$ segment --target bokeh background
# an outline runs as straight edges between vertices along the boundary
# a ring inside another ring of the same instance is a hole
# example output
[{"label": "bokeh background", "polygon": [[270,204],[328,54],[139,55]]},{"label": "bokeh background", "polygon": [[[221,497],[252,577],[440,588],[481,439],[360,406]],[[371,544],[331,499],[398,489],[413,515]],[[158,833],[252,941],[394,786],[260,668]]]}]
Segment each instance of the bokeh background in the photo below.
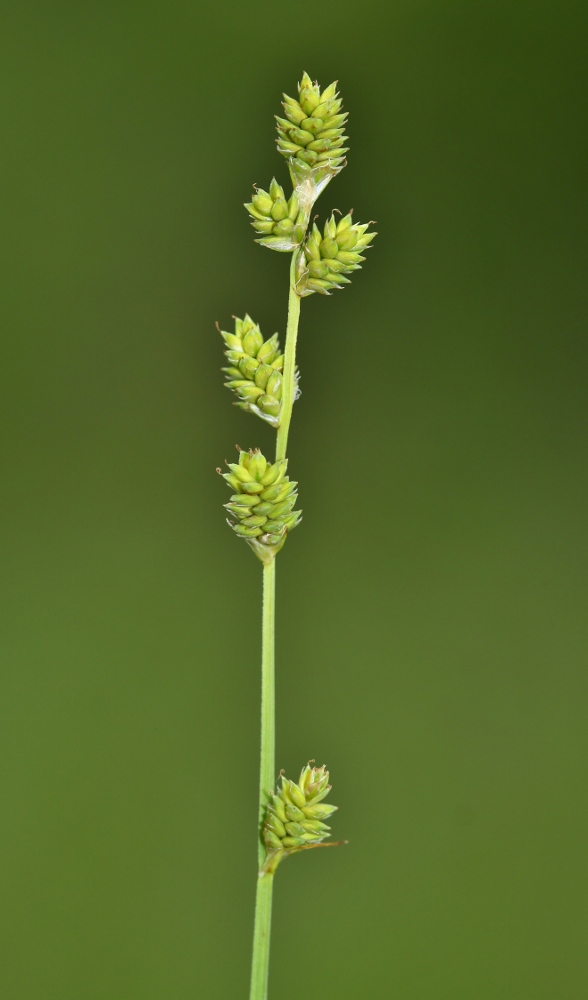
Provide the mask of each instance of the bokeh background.
[{"label": "bokeh background", "polygon": [[227,1000],[247,996],[254,887],[259,695],[260,565],[224,524],[225,486],[213,471],[239,445],[272,448],[272,429],[233,408],[220,376],[221,344],[213,324],[249,310],[267,334],[285,327],[288,258],[255,246],[244,208],[254,182],[287,181],[286,166],[274,150],[273,115],[304,69],[325,84],[338,77],[350,116],[350,165],[319,200],[317,212],[354,207],[358,220],[377,219],[380,234],[363,270],[343,293],[303,301],[300,352],[303,394],[296,407],[289,453],[306,517],[278,560],[278,765],[293,773],[311,756],[330,765],[339,810],[333,828],[350,846],[291,860],[277,878],[270,996],[277,999],[582,1000],[587,996],[586,469],[586,7],[580,3],[426,0],[322,6],[110,2],[22,2],[4,7],[0,63],[3,149],[3,358],[2,671],[1,994],[9,1000]]}]

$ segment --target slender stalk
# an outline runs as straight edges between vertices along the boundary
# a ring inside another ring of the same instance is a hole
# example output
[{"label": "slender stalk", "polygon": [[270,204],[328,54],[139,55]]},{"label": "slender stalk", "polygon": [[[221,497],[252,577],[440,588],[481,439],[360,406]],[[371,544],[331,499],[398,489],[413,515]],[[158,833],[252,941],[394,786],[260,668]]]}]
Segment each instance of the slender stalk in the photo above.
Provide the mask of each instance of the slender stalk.
[{"label": "slender stalk", "polygon": [[258,861],[260,868],[265,858],[265,849],[262,836],[262,831],[269,794],[273,788],[275,777],[275,563],[275,558],[263,566],[262,648],[261,740],[260,776],[259,795],[259,816]]},{"label": "slender stalk", "polygon": [[[262,657],[261,759],[260,764],[258,863],[260,870],[265,858],[265,850],[262,833],[269,795],[275,780],[275,558],[263,566]],[[259,873],[257,885],[250,1000],[266,1000],[268,985],[273,879],[273,873]],[[300,310],[300,298],[295,291],[297,250],[292,255],[284,365],[281,418],[277,436],[276,461],[286,457],[288,434],[295,394],[296,347]]]},{"label": "slender stalk", "polygon": [[[273,787],[275,776],[275,558],[263,565],[262,653],[261,749],[259,801],[258,852],[258,866],[260,870],[265,858],[265,848],[263,843],[262,830],[270,791]],[[256,897],[250,1000],[266,1000],[269,964],[273,875],[260,873],[258,877]]]},{"label": "slender stalk", "polygon": [[253,948],[253,958],[251,984],[250,1000],[267,1000],[270,944],[273,874],[266,874],[258,878],[256,900],[255,926]]},{"label": "slender stalk", "polygon": [[296,265],[299,251],[295,250],[292,256],[290,271],[290,284],[284,365],[280,424],[277,435],[276,460],[284,459],[286,456],[288,435],[294,400],[295,388],[296,348],[301,300],[295,289],[296,279]]}]

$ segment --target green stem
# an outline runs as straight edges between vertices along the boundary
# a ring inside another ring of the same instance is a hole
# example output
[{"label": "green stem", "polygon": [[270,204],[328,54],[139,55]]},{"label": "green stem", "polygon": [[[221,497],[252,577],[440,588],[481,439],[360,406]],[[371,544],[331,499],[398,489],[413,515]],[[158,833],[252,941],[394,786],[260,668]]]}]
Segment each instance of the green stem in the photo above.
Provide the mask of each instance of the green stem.
[{"label": "green stem", "polygon": [[271,922],[273,874],[266,874],[258,877],[256,900],[255,925],[250,1000],[267,1000],[269,963]]},{"label": "green stem", "polygon": [[[273,787],[275,774],[275,558],[263,566],[262,654],[261,750],[259,802],[258,853],[258,867],[260,870],[265,858],[265,850],[262,833],[269,794]],[[273,874],[259,874],[256,897],[250,1000],[266,1000],[269,963]]]},{"label": "green stem", "polygon": [[262,834],[262,830],[270,791],[273,789],[275,776],[275,598],[275,558],[263,566],[262,650],[261,738],[260,782],[259,791],[259,831],[258,860],[260,869],[265,857],[265,850]]},{"label": "green stem", "polygon": [[295,388],[296,348],[301,300],[295,289],[296,279],[296,265],[299,251],[295,250],[292,256],[290,271],[290,286],[285,351],[280,424],[277,435],[276,460],[286,458],[288,435],[294,400]]},{"label": "green stem", "polygon": [[[263,566],[262,657],[261,757],[260,765],[258,867],[262,866],[266,855],[263,839],[263,828],[269,795],[273,788],[275,776],[275,558]],[[300,309],[300,299],[295,289],[298,250],[292,254],[282,394],[281,421],[277,436],[276,461],[285,458],[295,392],[296,346]],[[256,900],[250,1000],[267,1000],[270,945],[273,873],[259,873],[258,878]]]}]

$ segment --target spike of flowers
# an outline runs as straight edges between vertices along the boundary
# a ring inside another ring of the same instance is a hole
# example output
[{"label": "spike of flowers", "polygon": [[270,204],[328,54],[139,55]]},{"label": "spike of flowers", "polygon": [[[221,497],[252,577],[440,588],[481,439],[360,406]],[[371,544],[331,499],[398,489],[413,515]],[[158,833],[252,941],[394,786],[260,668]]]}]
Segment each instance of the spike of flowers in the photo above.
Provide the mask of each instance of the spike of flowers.
[{"label": "spike of flowers", "polygon": [[278,136],[277,144],[279,152],[288,160],[292,182],[299,199],[299,206],[308,218],[312,206],[326,185],[345,165],[345,154],[349,149],[343,145],[347,138],[343,133],[348,113],[341,112],[342,102],[338,95],[335,81],[322,91],[317,82],[313,83],[308,74],[304,73],[298,88],[298,100],[285,95],[283,105],[285,117],[276,116]]},{"label": "spike of flowers", "polygon": [[240,451],[238,463],[228,464],[229,472],[222,475],[234,492],[226,507],[232,519],[227,521],[236,534],[246,539],[262,562],[271,561],[284,544],[288,533],[296,527],[301,518],[301,512],[294,510],[297,499],[296,482],[290,481],[286,474],[287,458],[270,465],[259,450],[255,449],[248,452]]},{"label": "spike of flowers", "polygon": [[277,333],[265,341],[258,325],[254,323],[250,316],[246,315],[243,320],[235,316],[235,334],[220,330],[225,343],[225,355],[230,365],[222,369],[226,377],[226,386],[235,392],[238,397],[236,405],[259,416],[274,427],[278,427],[281,408],[282,384],[284,358],[281,352]]},{"label": "spike of flowers", "polygon": [[283,776],[279,790],[274,793],[275,757],[275,558],[290,532],[300,522],[301,512],[294,509],[297,501],[296,482],[289,482],[287,471],[288,436],[297,387],[296,348],[302,298],[317,292],[325,295],[349,282],[347,275],[359,268],[364,259],[363,253],[377,234],[368,232],[368,225],[354,225],[351,213],[337,222],[333,214],[321,232],[315,224],[310,232],[313,205],[330,180],[344,168],[347,150],[344,132],[347,118],[335,82],[323,90],[304,72],[296,99],[284,95],[284,117],[277,117],[278,150],[287,161],[294,191],[288,198],[274,177],[268,191],[257,188],[247,207],[259,243],[282,252],[291,251],[285,352],[282,358],[277,333],[265,341],[260,330],[248,315],[235,321],[235,333],[222,332],[228,366],[224,368],[227,386],[239,397],[236,405],[260,416],[277,429],[276,460],[271,465],[259,450],[240,452],[238,462],[229,465],[224,477],[232,492],[227,508],[231,530],[246,540],[263,564],[261,687],[261,748],[259,777],[258,868],[250,1000],[267,1000],[273,881],[274,871],[285,856],[314,848],[336,846],[325,840],[330,831],[326,822],[336,807],[324,803],[330,789],[327,768],[304,767],[297,784]]},{"label": "spike of flowers", "polygon": [[309,762],[303,769],[297,784],[281,775],[281,786],[276,793],[270,795],[263,830],[263,836],[269,859],[269,864],[273,871],[283,856],[323,843],[330,832],[330,827],[323,822],[335,812],[337,807],[323,802],[331,790],[328,771],[324,765],[320,767],[311,767]]},{"label": "spike of flowers", "polygon": [[300,210],[297,192],[295,190],[288,201],[283,190],[274,177],[268,191],[258,188],[250,203],[246,203],[245,206],[252,218],[252,227],[263,236],[255,242],[281,252],[292,251],[298,247],[304,238],[308,220]]},{"label": "spike of flowers", "polygon": [[377,232],[367,233],[369,224],[353,224],[351,212],[337,222],[334,215],[326,222],[323,235],[315,224],[304,246],[304,254],[300,254],[298,262],[298,277],[296,289],[302,298],[316,292],[325,295],[331,294],[332,289],[341,288],[351,280],[344,275],[361,268],[360,262],[366,260],[361,252],[369,247]]}]

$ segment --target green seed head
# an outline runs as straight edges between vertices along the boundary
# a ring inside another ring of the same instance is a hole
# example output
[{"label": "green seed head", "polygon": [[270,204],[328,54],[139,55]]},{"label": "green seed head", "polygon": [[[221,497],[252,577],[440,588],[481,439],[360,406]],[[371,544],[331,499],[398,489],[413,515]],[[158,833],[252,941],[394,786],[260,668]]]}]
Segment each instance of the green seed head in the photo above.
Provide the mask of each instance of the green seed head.
[{"label": "green seed head", "polygon": [[265,342],[258,325],[247,314],[244,319],[235,318],[235,334],[220,331],[225,343],[225,354],[230,365],[224,369],[227,387],[234,391],[238,398],[237,405],[244,409],[256,414],[276,428],[279,424],[282,383],[283,357],[280,352],[277,332]]},{"label": "green seed head", "polygon": [[[254,413],[276,428],[279,426],[281,413],[282,377],[284,358],[280,351],[277,332],[265,342],[259,327],[247,314],[244,319],[235,318],[235,334],[220,331],[225,343],[225,352],[229,365],[223,369],[226,379],[225,385],[238,396],[236,405],[245,410]],[[296,395],[298,395],[298,373],[296,372]]]},{"label": "green seed head", "polygon": [[315,224],[311,233],[304,245],[304,252],[299,255],[297,266],[297,291],[301,298],[317,292],[324,295],[331,294],[333,289],[342,287],[350,281],[344,275],[360,268],[360,264],[365,258],[360,251],[367,249],[377,234],[367,232],[369,224],[353,224],[351,212],[338,222],[333,214],[325,224],[323,235]]},{"label": "green seed head", "polygon": [[296,483],[286,477],[287,459],[270,464],[259,450],[240,451],[238,463],[229,464],[229,472],[222,475],[235,492],[225,506],[231,519],[227,521],[237,535],[246,538],[260,560],[265,563],[270,562],[285,543],[287,535],[300,521],[302,512],[293,510],[297,500]]},{"label": "green seed head", "polygon": [[252,219],[252,225],[261,238],[256,241],[270,248],[282,252],[292,252],[303,240],[307,226],[307,219],[299,207],[299,199],[295,191],[287,201],[283,188],[273,178],[268,192],[258,188],[251,202],[244,204]]},{"label": "green seed head", "polygon": [[276,793],[271,793],[263,829],[264,840],[272,870],[282,858],[288,854],[321,844],[329,834],[331,828],[322,822],[336,812],[337,806],[326,805],[321,801],[330,793],[329,774],[324,765],[319,768],[311,766],[312,761],[302,769],[298,784],[281,775],[281,786]]},{"label": "green seed head", "polygon": [[345,166],[345,153],[349,150],[344,145],[347,137],[343,133],[343,127],[347,118],[347,113],[338,114],[343,102],[337,97],[336,81],[321,92],[319,85],[304,73],[298,88],[298,100],[284,95],[284,117],[276,116],[278,136],[277,145],[279,151],[288,161],[292,182],[305,217],[309,219],[312,206],[331,179]]}]

